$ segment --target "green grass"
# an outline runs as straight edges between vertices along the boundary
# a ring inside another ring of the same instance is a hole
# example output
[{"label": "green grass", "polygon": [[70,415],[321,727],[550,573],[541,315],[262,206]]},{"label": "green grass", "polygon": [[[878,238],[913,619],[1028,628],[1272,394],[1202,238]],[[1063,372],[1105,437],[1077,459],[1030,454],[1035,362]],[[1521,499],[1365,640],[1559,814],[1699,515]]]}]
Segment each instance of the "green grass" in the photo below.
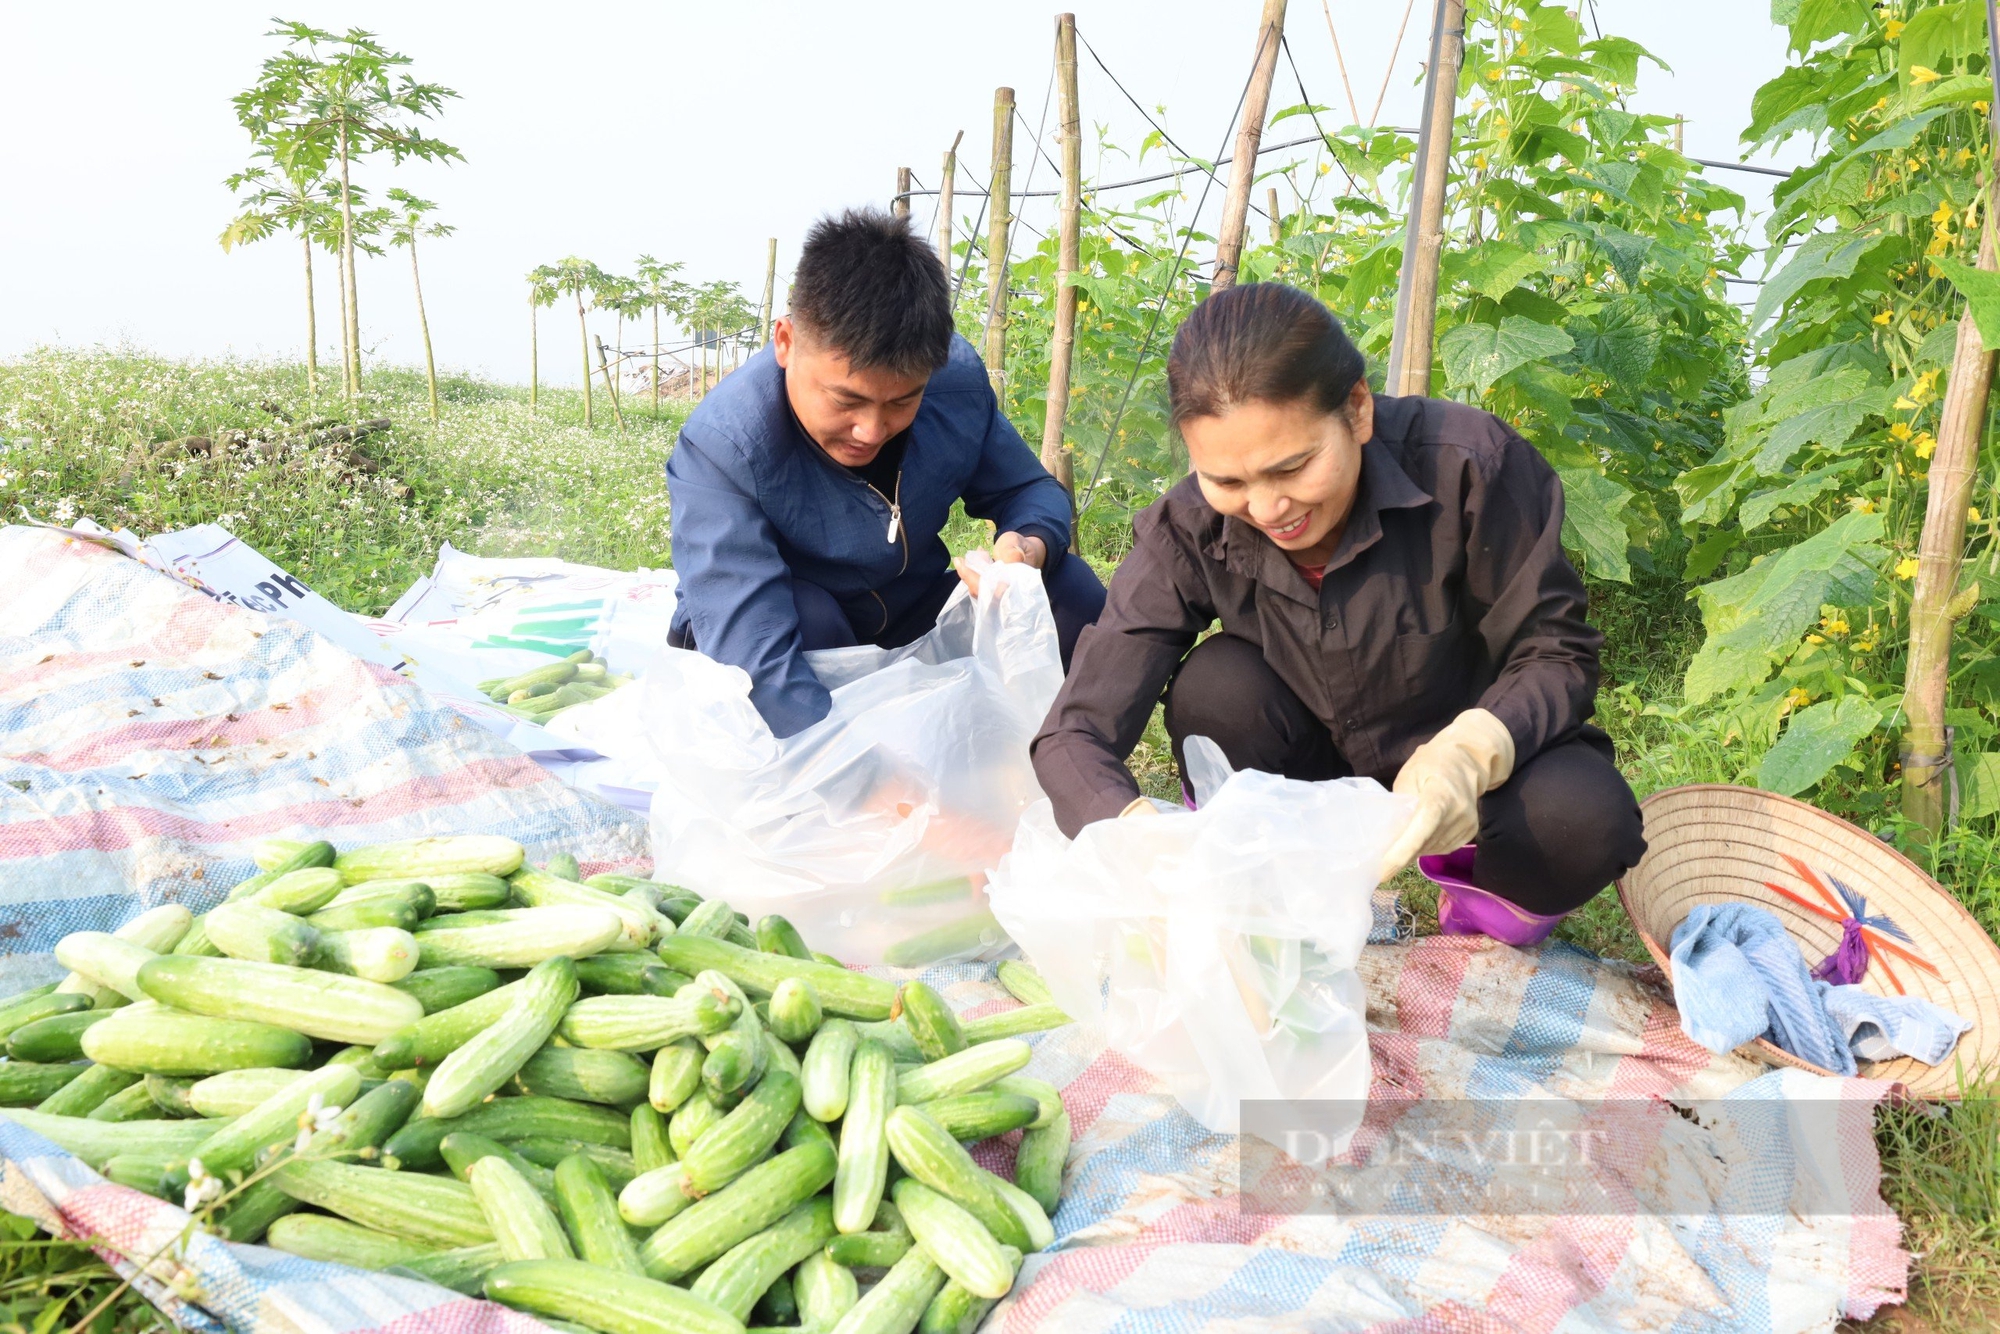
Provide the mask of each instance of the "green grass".
[{"label": "green grass", "polygon": [[[668,563],[668,529],[662,465],[686,405],[669,404],[657,421],[647,405],[626,400],[627,431],[619,432],[600,393],[595,429],[584,428],[580,392],[545,390],[535,411],[525,390],[454,376],[441,383],[441,422],[430,424],[422,376],[395,369],[372,370],[358,402],[306,394],[300,367],[223,361],[175,362],[126,351],[42,351],[0,367],[0,515],[66,522],[85,516],[146,535],[199,522],[220,522],[348,610],[378,613],[433,563],[441,541],[481,555],[548,555],[621,569]],[[1908,1225],[1907,1243],[1921,1255],[1907,1328],[1996,1328],[2000,1318],[2000,1107],[1978,1100],[1936,1116],[1924,1108],[1885,1109],[1878,1121],[1887,1196]],[[1752,782],[1754,769],[1723,715],[1680,707],[1680,679],[1701,631],[1683,587],[1657,579],[1629,586],[1593,584],[1593,618],[1606,635],[1597,721],[1615,740],[1624,769],[1640,795],[1683,782]],[[52,1334],[70,1327],[117,1284],[86,1249],[36,1240],[31,1225],[10,1218],[0,1236],[0,1334]],[[2000,934],[2000,841],[1987,821],[1929,847],[1899,838],[1994,933]],[[1611,892],[1565,922],[1561,935],[1601,954],[1638,961],[1646,956]],[[1179,784],[1157,714],[1131,763],[1148,794],[1178,800]],[[1839,813],[1900,835],[1876,785],[1857,777],[1824,799]],[[1107,576],[1130,540],[1122,520],[1090,516],[1080,535],[1085,556]],[[159,1318],[130,1291],[90,1325],[90,1334],[158,1328]],[[357,445],[299,439],[327,426],[383,418],[394,425]],[[1434,929],[1434,893],[1413,871],[1402,886],[1422,930]],[[262,443],[197,456],[180,443],[192,435],[217,440],[233,430]],[[947,535],[955,551],[986,541],[986,525],[958,516]]]}]

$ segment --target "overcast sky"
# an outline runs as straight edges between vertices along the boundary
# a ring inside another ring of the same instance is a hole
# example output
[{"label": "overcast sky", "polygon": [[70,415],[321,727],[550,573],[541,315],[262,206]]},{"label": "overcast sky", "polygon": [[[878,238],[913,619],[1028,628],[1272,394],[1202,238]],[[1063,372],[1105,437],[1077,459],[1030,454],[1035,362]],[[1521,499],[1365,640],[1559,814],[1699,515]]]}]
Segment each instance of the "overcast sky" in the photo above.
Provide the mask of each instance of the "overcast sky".
[{"label": "overcast sky", "polygon": [[[686,278],[735,280],[754,296],[761,290],[767,236],[779,238],[781,288],[803,229],[824,210],[886,199],[900,164],[934,187],[943,150],[962,128],[966,165],[985,179],[994,87],[1009,83],[1029,124],[1041,124],[1051,65],[1054,11],[1025,3],[765,0],[597,6],[301,0],[276,12],[325,27],[362,26],[416,59],[415,72],[461,93],[435,129],[467,158],[451,168],[366,166],[359,178],[378,193],[399,184],[439,203],[458,234],[423,251],[428,313],[440,363],[522,383],[527,377],[526,269],[575,253],[624,272],[641,252],[684,262]],[[225,255],[216,238],[234,211],[222,178],[246,163],[249,146],[229,103],[278,44],[266,36],[275,0],[66,4],[0,0],[0,124],[0,359],[42,344],[122,343],[173,355],[302,356],[305,328],[299,246],[282,237]],[[1076,0],[1078,32],[1147,109],[1164,104],[1168,130],[1193,154],[1215,153],[1252,58],[1259,0]],[[1642,67],[1639,109],[1687,115],[1690,154],[1734,161],[1753,89],[1783,67],[1784,36],[1741,0],[1598,0],[1596,22],[1649,47],[1673,72]],[[1389,62],[1403,8],[1393,0],[1331,0],[1330,9],[1364,120],[1389,70],[1383,123],[1414,125],[1433,0],[1418,0],[1393,68]],[[364,343],[379,360],[421,362],[407,260],[398,252],[359,264]],[[1347,103],[1322,0],[1291,0],[1286,33],[1306,89],[1344,122]],[[1082,114],[1120,144],[1137,146],[1146,126],[1087,52],[1080,57]],[[543,372],[548,381],[574,383],[573,326],[545,311]],[[337,289],[330,264],[320,265],[321,356],[337,346]],[[1291,69],[1281,63],[1273,109],[1299,101]],[[1768,179],[1721,173],[1755,202],[1768,196]],[[1028,171],[1027,131],[1017,131],[1016,188]],[[1037,200],[1022,216],[1045,227],[1051,205]],[[1308,122],[1293,119],[1266,138],[1295,138]],[[1055,183],[1045,162],[1030,185]]]}]

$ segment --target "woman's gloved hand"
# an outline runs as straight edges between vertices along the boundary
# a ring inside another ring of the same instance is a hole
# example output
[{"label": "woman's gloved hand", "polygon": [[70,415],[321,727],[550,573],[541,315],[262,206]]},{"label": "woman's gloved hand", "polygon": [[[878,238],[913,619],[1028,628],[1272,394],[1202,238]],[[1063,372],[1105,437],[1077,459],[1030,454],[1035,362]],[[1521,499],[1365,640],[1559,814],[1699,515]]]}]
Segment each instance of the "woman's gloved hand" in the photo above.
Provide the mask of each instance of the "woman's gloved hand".
[{"label": "woman's gloved hand", "polygon": [[1421,855],[1450,852],[1473,840],[1478,830],[1478,799],[1510,778],[1516,759],[1512,735],[1498,717],[1485,709],[1468,709],[1411,754],[1396,776],[1393,791],[1417,798],[1417,809],[1382,859],[1379,881],[1388,879]]}]

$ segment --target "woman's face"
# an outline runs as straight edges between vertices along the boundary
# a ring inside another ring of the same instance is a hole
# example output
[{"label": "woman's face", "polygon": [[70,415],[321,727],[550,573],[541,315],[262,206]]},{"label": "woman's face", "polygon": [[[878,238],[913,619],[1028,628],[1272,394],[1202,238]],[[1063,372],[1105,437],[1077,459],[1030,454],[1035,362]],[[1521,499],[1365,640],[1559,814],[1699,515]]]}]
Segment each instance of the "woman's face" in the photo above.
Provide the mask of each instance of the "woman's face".
[{"label": "woman's face", "polygon": [[1308,398],[1289,403],[1247,402],[1219,415],[1185,418],[1180,429],[1206,501],[1217,511],[1252,524],[1297,563],[1324,564],[1337,546],[1353,504],[1360,475],[1361,446],[1372,437],[1373,396],[1364,380],[1350,393],[1345,412],[1324,413]]}]

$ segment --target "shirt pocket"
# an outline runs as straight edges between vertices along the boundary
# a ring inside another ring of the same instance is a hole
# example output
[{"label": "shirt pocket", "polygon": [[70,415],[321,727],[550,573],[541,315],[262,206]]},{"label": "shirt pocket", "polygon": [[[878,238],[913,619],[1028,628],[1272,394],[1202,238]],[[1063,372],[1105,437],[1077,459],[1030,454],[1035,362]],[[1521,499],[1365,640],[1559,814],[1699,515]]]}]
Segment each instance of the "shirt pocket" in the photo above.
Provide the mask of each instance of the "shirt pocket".
[{"label": "shirt pocket", "polygon": [[1455,613],[1443,627],[1434,631],[1399,634],[1396,638],[1397,659],[1404,678],[1406,716],[1414,718],[1452,714],[1471,706],[1472,665],[1466,647],[1463,625]]}]

